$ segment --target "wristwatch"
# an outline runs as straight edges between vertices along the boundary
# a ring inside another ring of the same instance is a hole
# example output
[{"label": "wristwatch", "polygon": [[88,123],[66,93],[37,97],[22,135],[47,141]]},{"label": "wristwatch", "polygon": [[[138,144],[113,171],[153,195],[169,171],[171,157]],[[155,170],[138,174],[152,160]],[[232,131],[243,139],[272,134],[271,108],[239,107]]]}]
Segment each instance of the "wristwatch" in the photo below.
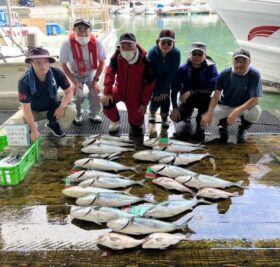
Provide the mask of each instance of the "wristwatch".
[{"label": "wristwatch", "polygon": [[95,76],[93,79],[94,80],[97,82],[99,81],[99,78]]}]

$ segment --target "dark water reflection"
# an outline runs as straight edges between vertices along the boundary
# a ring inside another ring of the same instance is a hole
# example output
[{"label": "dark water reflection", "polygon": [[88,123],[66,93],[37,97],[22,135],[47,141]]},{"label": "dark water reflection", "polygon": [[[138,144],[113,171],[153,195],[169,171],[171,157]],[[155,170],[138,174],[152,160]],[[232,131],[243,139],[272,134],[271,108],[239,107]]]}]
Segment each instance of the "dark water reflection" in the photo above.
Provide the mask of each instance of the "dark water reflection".
[{"label": "dark water reflection", "polygon": [[[273,153],[279,156],[280,136],[264,137],[258,136],[250,138],[248,143],[243,145],[230,144],[226,145],[211,143],[206,147],[215,160],[215,171],[209,159],[205,159],[190,166],[189,170],[210,175],[216,175],[232,182],[243,181],[244,189],[233,187],[225,191],[232,192],[238,192],[238,196],[226,200],[216,201],[211,205],[199,205],[190,213],[185,213],[170,219],[168,221],[180,220],[181,222],[194,215],[188,226],[196,233],[191,235],[190,240],[197,242],[206,242],[208,246],[222,246],[230,247],[238,245],[242,246],[241,240],[246,240],[246,246],[262,246],[261,240],[271,241],[280,240],[280,182],[279,178],[280,168],[279,162],[274,159],[268,160],[266,156],[260,163],[272,169],[262,176],[251,178],[249,173],[244,170],[248,164],[257,164],[264,155],[269,155]],[[95,240],[100,235],[108,231],[105,226],[97,226],[92,223],[73,220],[69,217],[70,210],[75,200],[63,196],[61,192],[64,187],[64,178],[69,174],[75,160],[85,157],[80,151],[82,138],[67,138],[59,140],[48,138],[44,139],[40,161],[30,171],[22,183],[14,187],[0,187],[0,248],[6,250],[66,249],[70,248],[81,249],[91,249],[96,248]],[[190,196],[165,190],[155,185],[150,181],[146,181],[146,187],[134,186],[130,193],[141,196],[153,195],[158,202],[168,200],[187,198]],[[141,172],[132,178],[138,181],[142,179],[148,164],[135,161],[131,159],[132,153],[125,153],[119,162],[128,165],[137,167]],[[178,246],[191,246],[184,242]],[[128,177],[132,172],[122,172]],[[138,145],[139,150],[144,148]]]}]

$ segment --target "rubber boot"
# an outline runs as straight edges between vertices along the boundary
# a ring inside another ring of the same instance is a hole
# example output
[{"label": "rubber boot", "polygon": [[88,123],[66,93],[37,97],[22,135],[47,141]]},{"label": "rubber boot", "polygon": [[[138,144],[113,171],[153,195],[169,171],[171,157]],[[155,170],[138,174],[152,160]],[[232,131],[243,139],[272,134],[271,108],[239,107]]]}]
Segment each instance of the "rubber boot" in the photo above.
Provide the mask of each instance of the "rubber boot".
[{"label": "rubber boot", "polygon": [[237,139],[237,143],[245,143],[247,140],[247,131],[252,125],[253,124],[244,119],[244,117],[241,117],[241,123],[238,128]]},{"label": "rubber boot", "polygon": [[219,127],[220,140],[224,143],[227,143],[228,137],[229,137],[228,130],[227,118],[224,118],[220,120]]},{"label": "rubber boot", "polygon": [[196,119],[196,130],[194,136],[195,139],[201,142],[203,142],[205,139],[205,130],[200,126],[201,116],[198,115]]}]

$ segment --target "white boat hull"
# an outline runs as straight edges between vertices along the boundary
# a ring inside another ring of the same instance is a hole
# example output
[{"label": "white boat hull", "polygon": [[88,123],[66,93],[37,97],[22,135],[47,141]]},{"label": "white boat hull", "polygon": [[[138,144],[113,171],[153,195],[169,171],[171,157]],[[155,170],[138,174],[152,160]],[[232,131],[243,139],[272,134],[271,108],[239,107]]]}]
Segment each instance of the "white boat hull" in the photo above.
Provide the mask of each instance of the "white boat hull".
[{"label": "white boat hull", "polygon": [[252,59],[252,65],[259,69],[264,80],[280,83],[280,0],[233,0],[229,1],[219,0],[209,0],[210,5],[213,7],[231,31],[240,47],[246,48],[250,50]]}]

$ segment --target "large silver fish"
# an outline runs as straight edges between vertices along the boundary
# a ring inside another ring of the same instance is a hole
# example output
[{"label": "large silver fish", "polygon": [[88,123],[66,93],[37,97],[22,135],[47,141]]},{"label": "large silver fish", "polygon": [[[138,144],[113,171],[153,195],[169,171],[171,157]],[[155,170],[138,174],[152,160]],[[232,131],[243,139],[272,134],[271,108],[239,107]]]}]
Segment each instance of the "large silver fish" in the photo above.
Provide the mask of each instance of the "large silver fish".
[{"label": "large silver fish", "polygon": [[172,178],[185,175],[195,175],[196,173],[186,169],[179,167],[166,164],[159,164],[151,166],[152,171],[162,176],[166,176]]},{"label": "large silver fish", "polygon": [[184,199],[180,200],[173,200],[167,201],[153,205],[152,207],[145,212],[143,216],[145,217],[162,218],[166,218],[174,216],[184,212],[188,210],[192,210],[196,205],[201,203],[208,204],[213,204],[203,199],[197,199],[195,196],[193,199],[187,200]]},{"label": "large silver fish", "polygon": [[202,188],[204,189],[200,189],[197,193],[197,197],[200,197],[214,199],[218,199],[222,198],[225,199],[231,197],[238,196],[238,194],[237,192],[231,193],[218,189],[212,188]]},{"label": "large silver fish", "polygon": [[166,147],[162,146],[152,146],[153,150],[160,150],[169,152],[180,153],[185,153],[192,152],[197,150],[204,149],[204,148],[197,146],[184,145],[178,144],[171,144]]},{"label": "large silver fish", "polygon": [[[169,146],[171,144],[177,145],[190,146],[196,146],[203,147],[199,144],[195,144],[187,142],[180,141],[172,139],[169,139],[168,142]],[[154,138],[144,141],[144,145],[148,147],[159,146],[160,144],[160,138],[158,137],[159,138]]]},{"label": "large silver fish", "polygon": [[174,234],[166,233],[154,233],[145,238],[144,239],[142,242],[142,248],[147,249],[164,249],[172,245],[178,244],[179,242],[188,240],[189,235],[186,235],[178,233]]},{"label": "large silver fish", "polygon": [[108,135],[94,134],[96,135],[91,135],[87,138],[92,139],[103,139],[116,141],[123,142],[131,143],[134,142],[124,137],[120,137],[116,136]]},{"label": "large silver fish", "polygon": [[176,177],[175,180],[180,183],[186,186],[198,189],[209,187],[212,188],[225,188],[234,186],[242,188],[242,181],[235,182],[231,182],[212,176],[201,174],[197,174],[195,175],[189,175]]},{"label": "large silver fish", "polygon": [[108,172],[106,172],[95,170],[89,170],[85,171],[79,171],[72,174],[65,178],[72,182],[80,182],[89,179],[99,177],[111,177],[122,178],[126,179],[130,177],[121,176],[121,175]]},{"label": "large silver fish", "polygon": [[172,231],[183,229],[188,227],[186,226],[179,226],[174,223],[165,222],[158,220],[138,217],[135,217],[131,218],[121,218],[114,220],[110,221],[107,223],[107,227],[113,230],[113,231],[127,234],[136,235],[141,235],[162,232],[174,232]]},{"label": "large silver fish", "polygon": [[122,142],[113,140],[105,139],[86,139],[86,140],[82,142],[82,144],[85,148],[85,146],[101,144],[102,145],[108,145],[124,147],[135,147],[135,145],[131,143],[126,142]]},{"label": "large silver fish", "polygon": [[168,157],[172,157],[176,156],[176,153],[169,152],[156,150],[143,150],[138,152],[137,152],[133,154],[133,158],[138,160],[145,161],[157,162],[158,161],[161,159]]},{"label": "large silver fish", "polygon": [[134,172],[138,172],[137,171],[135,167],[126,166],[122,164],[108,160],[96,158],[95,159],[87,158],[83,158],[85,159],[76,160],[74,164],[76,166],[86,169],[91,169],[105,171],[112,171],[117,172],[126,170],[130,170]]},{"label": "large silver fish", "polygon": [[97,244],[107,247],[108,247],[115,250],[119,250],[124,249],[133,248],[143,243],[143,239],[138,240],[128,236],[116,233],[108,233],[98,237],[97,242]]},{"label": "large silver fish", "polygon": [[93,222],[99,225],[103,224],[101,223],[106,223],[111,220],[124,217],[126,218],[130,218],[136,216],[120,210],[121,209],[106,207],[97,207],[93,206],[89,207],[76,207],[75,205],[75,207],[71,209],[70,216],[76,219],[88,221]]},{"label": "large silver fish", "polygon": [[128,193],[128,191],[120,191],[109,189],[93,187],[84,187],[76,186],[72,186],[64,189],[62,191],[63,194],[69,197],[76,198],[82,197],[85,196],[92,194],[95,194],[103,192],[112,193]]},{"label": "large silver fish", "polygon": [[161,177],[153,179],[152,180],[153,183],[161,186],[167,189],[172,190],[176,190],[182,192],[189,193],[193,195],[195,195],[195,193],[190,189],[184,186],[180,183],[171,178],[167,177]]},{"label": "large silver fish", "polygon": [[92,153],[96,154],[113,153],[123,152],[130,151],[135,151],[135,149],[128,148],[124,147],[113,146],[107,145],[98,144],[96,145],[90,145],[82,148],[81,151],[85,153],[92,154]]},{"label": "large silver fish", "polygon": [[123,188],[128,187],[134,185],[139,185],[143,186],[146,180],[144,179],[140,181],[136,181],[119,178],[113,177],[97,177],[89,179],[88,179],[79,183],[79,186],[85,187],[90,186],[104,188],[112,189],[117,188]]},{"label": "large silver fish", "polygon": [[210,156],[210,154],[208,153],[202,154],[184,153],[185,154],[180,154],[177,156],[172,156],[161,158],[159,161],[159,163],[176,165],[177,166],[185,166],[198,161],[202,160],[202,159]]},{"label": "large silver fish", "polygon": [[107,192],[102,193],[100,192],[101,193],[87,195],[83,197],[81,197],[76,200],[76,204],[80,206],[93,206],[114,207],[118,207],[127,206],[137,202],[144,201],[154,203],[156,202],[149,198],[144,198],[131,195],[127,195],[120,193],[105,193]]}]

